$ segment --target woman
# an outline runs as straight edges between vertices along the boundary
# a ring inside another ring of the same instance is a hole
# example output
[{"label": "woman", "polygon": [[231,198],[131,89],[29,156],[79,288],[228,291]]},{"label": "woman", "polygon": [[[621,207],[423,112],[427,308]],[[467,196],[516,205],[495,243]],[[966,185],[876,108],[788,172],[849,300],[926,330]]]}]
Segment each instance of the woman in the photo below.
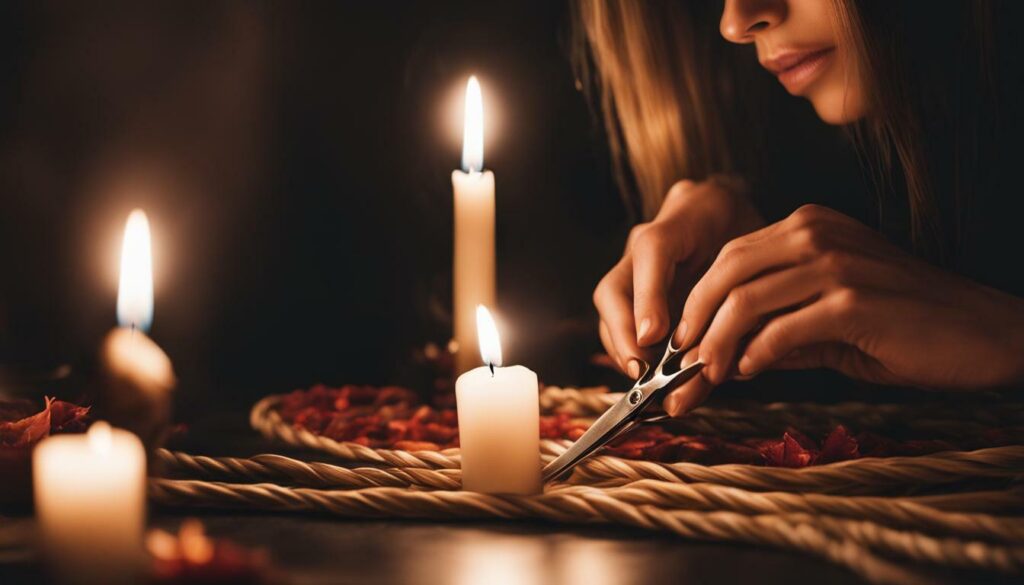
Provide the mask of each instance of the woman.
[{"label": "woman", "polygon": [[[640,193],[650,221],[633,228],[622,260],[604,277],[594,292],[603,344],[619,366],[633,378],[668,338],[706,364],[702,374],[667,398],[664,407],[677,417],[700,404],[714,387],[731,378],[747,378],[769,369],[831,368],[853,378],[880,384],[963,390],[1001,388],[1024,384],[1024,299],[1024,277],[1012,210],[1019,195],[1013,175],[1016,114],[1008,97],[1019,77],[1011,35],[1002,36],[996,23],[1016,24],[1013,3],[974,1],[925,3],[842,0],[728,0],[712,14],[709,3],[583,0],[578,11],[599,88],[614,155],[625,161],[624,183]],[[877,193],[881,215],[877,230],[825,206],[803,205],[775,223],[767,222],[753,199],[762,192],[761,168],[773,140],[760,142],[751,109],[766,103],[749,66],[760,64],[793,96],[807,99],[822,122],[849,129]]]}]

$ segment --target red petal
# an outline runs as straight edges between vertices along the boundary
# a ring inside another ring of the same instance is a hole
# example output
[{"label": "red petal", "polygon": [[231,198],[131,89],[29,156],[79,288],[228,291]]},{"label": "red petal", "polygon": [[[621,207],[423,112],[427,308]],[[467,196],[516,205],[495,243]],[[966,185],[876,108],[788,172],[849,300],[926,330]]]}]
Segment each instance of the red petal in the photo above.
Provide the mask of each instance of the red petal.
[{"label": "red petal", "polygon": [[798,468],[808,466],[814,458],[815,452],[805,448],[791,433],[785,432],[782,440],[768,445],[762,449],[762,452],[766,465],[783,467]]},{"label": "red petal", "polygon": [[40,412],[31,416],[12,422],[0,423],[0,445],[19,447],[24,447],[33,445],[49,435],[51,418],[50,400],[47,399],[46,407]]},{"label": "red petal", "polygon": [[84,432],[88,426],[86,420],[91,407],[79,406],[69,402],[58,400],[53,400],[50,405],[51,417],[51,433],[66,433]]},{"label": "red petal", "polygon": [[830,433],[823,443],[821,452],[815,461],[816,464],[821,464],[858,458],[860,457],[859,446],[855,438],[851,436],[843,425],[839,425]]}]

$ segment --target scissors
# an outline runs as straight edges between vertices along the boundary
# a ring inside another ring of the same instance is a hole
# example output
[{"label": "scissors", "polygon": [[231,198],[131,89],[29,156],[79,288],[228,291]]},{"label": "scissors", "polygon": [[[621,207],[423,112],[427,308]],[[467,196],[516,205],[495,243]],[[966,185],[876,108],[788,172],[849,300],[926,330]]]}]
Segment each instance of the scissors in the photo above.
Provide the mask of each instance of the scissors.
[{"label": "scissors", "polygon": [[545,483],[563,476],[578,464],[617,437],[640,424],[658,422],[670,418],[667,414],[643,418],[644,411],[651,405],[659,402],[665,396],[700,373],[704,365],[700,360],[683,367],[681,361],[686,351],[672,347],[671,338],[660,362],[652,369],[649,365],[632,388],[617,402],[601,415],[587,431],[563,453],[543,468],[543,479]]}]

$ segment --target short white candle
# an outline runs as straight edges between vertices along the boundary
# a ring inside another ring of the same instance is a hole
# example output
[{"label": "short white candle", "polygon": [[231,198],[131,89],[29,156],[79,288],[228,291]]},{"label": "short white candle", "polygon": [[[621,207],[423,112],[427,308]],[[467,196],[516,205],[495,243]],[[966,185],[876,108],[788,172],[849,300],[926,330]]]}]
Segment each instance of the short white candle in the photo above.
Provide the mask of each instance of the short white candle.
[{"label": "short white candle", "polygon": [[527,494],[538,493],[541,488],[541,464],[539,450],[539,389],[537,375],[523,366],[502,367],[501,348],[495,324],[488,310],[481,305],[477,310],[481,356],[488,365],[468,371],[457,379],[456,384],[463,489],[476,492]]},{"label": "short white candle", "polygon": [[481,89],[475,77],[470,77],[466,91],[462,170],[452,171],[454,197],[453,307],[454,333],[458,348],[455,358],[455,374],[461,374],[475,366],[476,357],[472,349],[476,335],[474,312],[477,305],[493,305],[495,301],[495,182],[493,172],[483,169],[483,122]]},{"label": "short white candle", "polygon": [[140,440],[130,432],[112,428],[104,422],[97,422],[84,434],[55,435],[42,441],[33,452],[33,467],[35,506],[44,548],[59,578],[67,583],[135,583],[139,577],[143,559],[143,532],[145,517],[145,452]]}]

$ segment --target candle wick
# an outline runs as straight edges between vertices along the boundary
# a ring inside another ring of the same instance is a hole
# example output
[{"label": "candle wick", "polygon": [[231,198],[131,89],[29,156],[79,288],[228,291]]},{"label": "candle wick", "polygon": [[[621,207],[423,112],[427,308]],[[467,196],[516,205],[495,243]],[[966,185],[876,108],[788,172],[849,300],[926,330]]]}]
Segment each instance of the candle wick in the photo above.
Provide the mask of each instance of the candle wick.
[{"label": "candle wick", "polygon": [[493,363],[489,361],[488,365],[490,369],[492,376],[493,378],[495,374],[495,368]]},{"label": "candle wick", "polygon": [[131,338],[134,339],[136,329],[136,325],[134,321],[130,323]]}]

